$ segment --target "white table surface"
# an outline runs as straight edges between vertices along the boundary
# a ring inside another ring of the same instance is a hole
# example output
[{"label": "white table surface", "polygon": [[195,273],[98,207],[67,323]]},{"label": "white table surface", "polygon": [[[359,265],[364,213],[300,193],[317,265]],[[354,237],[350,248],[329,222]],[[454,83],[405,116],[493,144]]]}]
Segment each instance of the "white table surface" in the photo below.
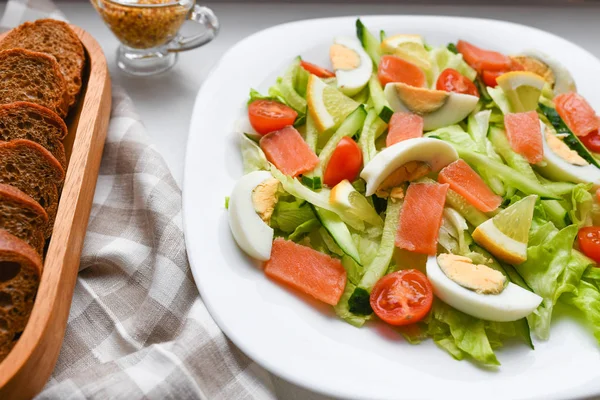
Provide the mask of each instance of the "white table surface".
[{"label": "white table surface", "polygon": [[[121,73],[115,65],[115,53],[118,42],[101,20],[88,2],[57,2],[71,22],[84,28],[98,40],[108,59],[113,82],[124,87],[133,99],[152,139],[165,158],[177,182],[182,182],[188,127],[196,95],[214,64],[225,51],[238,41],[259,30],[285,22],[311,18],[348,15],[385,14],[419,14],[469,16],[507,20],[535,27],[552,32],[576,43],[600,58],[600,7],[586,6],[555,7],[471,6],[372,4],[366,0],[363,4],[307,3],[302,4],[274,3],[251,4],[210,2],[206,4],[215,11],[221,22],[221,32],[216,40],[200,49],[181,54],[178,65],[167,73],[151,78],[134,78]],[[324,399],[324,397],[296,387],[276,378],[275,385],[280,399]],[[4,4],[0,4],[0,14],[3,10]]]}]

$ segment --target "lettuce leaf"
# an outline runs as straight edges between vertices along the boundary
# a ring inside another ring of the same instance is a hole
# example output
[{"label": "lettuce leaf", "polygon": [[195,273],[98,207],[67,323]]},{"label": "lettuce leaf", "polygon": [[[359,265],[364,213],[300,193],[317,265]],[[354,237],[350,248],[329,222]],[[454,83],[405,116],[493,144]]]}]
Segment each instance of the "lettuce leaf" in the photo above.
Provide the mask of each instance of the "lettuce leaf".
[{"label": "lettuce leaf", "polygon": [[349,306],[349,300],[356,288],[354,284],[349,281],[347,281],[345,289],[338,303],[334,308],[336,315],[352,325],[356,327],[361,327],[365,322],[371,318],[371,315],[358,315],[350,311]]},{"label": "lettuce leaf", "polygon": [[600,269],[594,265],[590,265],[585,271],[575,291],[568,293],[561,297],[561,301],[574,307],[581,311],[585,318],[588,322],[597,341],[600,345]]},{"label": "lettuce leaf", "polygon": [[435,301],[430,314],[430,320],[428,326],[429,333],[436,344],[447,351],[456,359],[461,360],[467,355],[471,356],[475,360],[485,365],[489,365],[496,366],[500,364],[496,357],[486,332],[486,324],[483,320],[470,316],[459,311],[440,301]]},{"label": "lettuce leaf", "polygon": [[592,225],[592,209],[594,201],[592,194],[589,192],[592,188],[592,184],[579,184],[572,190],[570,201],[572,208],[568,213],[570,220],[579,227]]},{"label": "lettuce leaf", "polygon": [[440,139],[450,143],[461,148],[468,150],[477,151],[478,147],[473,139],[463,128],[458,125],[453,125],[445,127],[432,131],[431,131],[424,135],[426,137],[436,137]]},{"label": "lettuce leaf", "polygon": [[446,47],[441,46],[430,50],[430,56],[433,63],[432,68],[435,74],[432,82],[436,82],[438,77],[442,71],[448,68],[454,69],[472,81],[477,77],[477,72],[464,61],[461,53],[454,53]]},{"label": "lettuce leaf", "polygon": [[530,234],[529,245],[527,253],[527,261],[517,266],[517,270],[531,289],[543,298],[542,304],[528,318],[529,323],[536,335],[542,339],[548,339],[553,308],[561,294],[574,291],[585,269],[590,264],[573,251],[573,244],[579,228],[575,225],[571,225],[558,231],[551,222],[541,223],[535,217]]},{"label": "lettuce leaf", "polygon": [[271,226],[280,230],[286,233],[292,233],[300,226],[309,221],[316,218],[316,217],[312,209],[308,203],[302,200],[287,201],[281,200],[277,202],[271,220]]},{"label": "lettuce leaf", "polygon": [[270,165],[262,149],[252,140],[247,137],[243,134],[240,134],[240,143],[242,155],[243,169],[244,174],[259,170],[269,170]]}]

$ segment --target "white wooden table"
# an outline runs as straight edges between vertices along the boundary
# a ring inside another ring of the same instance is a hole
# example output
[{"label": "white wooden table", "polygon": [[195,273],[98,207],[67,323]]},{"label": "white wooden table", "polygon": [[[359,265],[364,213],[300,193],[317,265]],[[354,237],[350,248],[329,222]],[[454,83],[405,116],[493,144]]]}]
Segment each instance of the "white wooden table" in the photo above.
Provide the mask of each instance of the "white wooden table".
[{"label": "white wooden table", "polygon": [[[108,59],[113,81],[126,89],[133,99],[150,135],[167,162],[177,182],[181,184],[183,175],[184,159],[189,123],[196,95],[212,67],[223,53],[235,43],[253,33],[271,26],[290,21],[331,16],[379,14],[419,14],[468,16],[507,20],[535,27],[552,32],[578,44],[600,58],[600,7],[586,6],[554,7],[470,6],[375,4],[366,0],[363,4],[317,3],[265,3],[255,4],[249,3],[211,2],[207,3],[217,14],[221,23],[221,33],[215,41],[200,49],[180,54],[179,64],[169,72],[153,78],[134,78],[121,73],[115,65],[115,54],[118,43],[88,2],[57,2],[71,22],[84,28],[95,37],[103,48]],[[324,399],[324,397],[296,387],[281,380],[275,379],[276,388],[280,399]],[[0,4],[0,14],[3,10],[4,4]]]}]

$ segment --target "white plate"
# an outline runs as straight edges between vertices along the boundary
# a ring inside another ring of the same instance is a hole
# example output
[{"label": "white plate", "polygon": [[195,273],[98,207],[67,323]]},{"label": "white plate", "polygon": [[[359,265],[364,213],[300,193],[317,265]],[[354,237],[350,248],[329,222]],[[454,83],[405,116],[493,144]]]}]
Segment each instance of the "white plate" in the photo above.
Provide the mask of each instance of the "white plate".
[{"label": "white plate", "polygon": [[[245,111],[245,105],[250,87],[265,91],[296,55],[321,65],[328,65],[328,48],[335,35],[355,36],[355,17],[303,21],[277,26],[252,35],[236,45],[225,54],[202,87],[196,102],[189,135],[184,182],[184,220],[188,253],[194,277],[202,297],[215,320],[228,337],[249,356],[272,372],[294,383],[322,393],[341,397],[379,399],[450,398],[572,398],[600,393],[600,353],[592,335],[567,318],[556,318],[550,342],[536,344],[536,351],[531,351],[523,345],[511,345],[497,352],[502,365],[498,370],[482,369],[467,361],[457,362],[429,341],[417,346],[409,345],[396,333],[382,325],[355,328],[337,319],[330,309],[300,296],[268,280],[259,268],[238,249],[229,231],[224,201],[242,173],[241,160],[236,136],[233,132],[234,123]],[[414,16],[381,16],[361,18],[372,33],[383,29],[389,33],[421,33],[430,44],[441,45],[461,38],[483,47],[511,54],[529,48],[541,50],[560,60],[573,73],[581,93],[600,111],[600,94],[597,77],[600,62],[585,50],[552,34],[517,24],[491,20],[448,17]]]}]

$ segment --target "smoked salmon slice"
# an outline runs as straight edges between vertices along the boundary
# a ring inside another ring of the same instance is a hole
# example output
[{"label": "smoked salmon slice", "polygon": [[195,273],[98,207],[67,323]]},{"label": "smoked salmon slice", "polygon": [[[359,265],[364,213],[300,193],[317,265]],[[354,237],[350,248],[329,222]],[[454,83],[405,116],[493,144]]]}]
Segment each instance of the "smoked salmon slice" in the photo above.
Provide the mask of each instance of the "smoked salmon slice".
[{"label": "smoked salmon slice", "polygon": [[510,58],[498,52],[485,50],[471,44],[463,40],[459,40],[456,46],[458,51],[462,54],[464,59],[469,65],[480,73],[484,70],[492,71],[505,70],[510,70],[511,64]]},{"label": "smoked salmon slice", "polygon": [[594,110],[586,100],[580,95],[573,92],[557,95],[554,99],[557,112],[574,134],[578,136],[585,136],[594,131],[600,129],[600,122]]},{"label": "smoked salmon slice", "polygon": [[463,160],[460,159],[450,164],[440,171],[438,178],[438,182],[449,184],[450,188],[462,196],[472,205],[482,212],[490,212],[496,210],[502,202],[502,197],[495,194],[491,190],[480,176]]},{"label": "smoked salmon slice", "polygon": [[381,58],[378,68],[378,78],[382,86],[385,87],[387,83],[396,82],[401,82],[411,86],[420,87],[424,86],[426,82],[426,77],[423,71],[419,67],[412,63],[404,60],[402,58],[391,55],[384,55]]},{"label": "smoked salmon slice", "polygon": [[510,113],[506,114],[504,120],[506,131],[510,145],[515,152],[521,155],[531,164],[540,163],[543,159],[543,146],[540,122],[537,113],[533,111],[518,113]]},{"label": "smoked salmon slice", "polygon": [[442,216],[447,192],[449,184],[427,183],[414,183],[409,185],[402,208],[399,221],[399,225],[395,243],[397,247],[421,254],[436,255],[438,235],[442,222]]},{"label": "smoked salmon slice", "polygon": [[423,131],[424,121],[422,117],[416,114],[400,112],[395,112],[391,118],[388,127],[388,134],[386,140],[386,146],[388,147],[401,141],[413,138],[418,138],[423,136]]},{"label": "smoked salmon slice", "polygon": [[345,289],[346,281],[346,272],[340,261],[313,249],[278,237],[272,244],[271,258],[264,263],[264,272],[269,278],[292,287],[330,305],[336,305]]},{"label": "smoked salmon slice", "polygon": [[280,130],[269,133],[260,139],[260,146],[269,161],[278,169],[286,175],[294,177],[312,170],[318,165],[319,160],[316,154],[303,139],[299,132],[293,126],[288,126]]}]

